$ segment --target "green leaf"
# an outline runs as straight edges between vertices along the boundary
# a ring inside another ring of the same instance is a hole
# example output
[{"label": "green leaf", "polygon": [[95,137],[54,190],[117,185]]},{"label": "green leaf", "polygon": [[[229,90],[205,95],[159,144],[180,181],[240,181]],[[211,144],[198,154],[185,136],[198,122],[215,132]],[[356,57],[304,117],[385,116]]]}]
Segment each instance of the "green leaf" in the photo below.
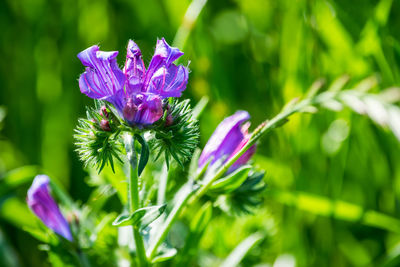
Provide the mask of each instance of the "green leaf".
[{"label": "green leaf", "polygon": [[177,254],[177,250],[174,248],[166,247],[162,247],[160,253],[156,256],[154,258],[151,262],[152,263],[156,263],[166,261],[170,259],[176,255]]},{"label": "green leaf", "polygon": [[165,210],[167,205],[165,204],[161,205],[160,205],[143,208],[144,209],[148,209],[143,217],[140,222],[140,228],[144,228],[146,227],[160,216]]},{"label": "green leaf", "polygon": [[228,256],[220,266],[223,267],[231,267],[238,266],[239,264],[249,251],[259,242],[264,238],[264,235],[260,233],[254,233],[241,242]]},{"label": "green leaf", "polygon": [[248,176],[250,169],[251,171],[251,166],[249,165],[244,165],[232,173],[225,177],[214,182],[210,188],[211,191],[218,192],[228,193],[231,192],[236,189],[245,181]]},{"label": "green leaf", "polygon": [[197,147],[194,151],[192,158],[190,162],[189,168],[188,175],[189,178],[194,179],[196,176],[198,168],[198,161],[201,154],[201,150],[198,148]]},{"label": "green leaf", "polygon": [[45,231],[39,227],[25,226],[21,228],[23,229],[23,230],[29,233],[34,237],[40,241],[46,243],[50,243],[51,239],[51,238],[47,231]]},{"label": "green leaf", "polygon": [[4,195],[27,183],[31,183],[33,179],[33,177],[39,173],[39,167],[37,166],[32,165],[29,165],[21,167],[8,171],[0,180],[0,195]]},{"label": "green leaf", "polygon": [[149,224],[155,220],[165,211],[166,205],[165,203],[164,205],[160,205],[141,208],[137,210],[131,214],[127,214],[121,215],[116,218],[112,224],[113,225],[118,227],[131,225],[142,229],[149,225]]},{"label": "green leaf", "polygon": [[207,96],[203,96],[193,109],[192,112],[192,118],[196,119],[200,119],[199,118],[203,112],[209,101],[209,98]]},{"label": "green leaf", "polygon": [[117,227],[126,226],[136,225],[146,212],[146,211],[142,209],[139,209],[134,212],[135,213],[130,214],[126,214],[120,215],[116,218],[112,224],[114,226],[119,226]]},{"label": "green leaf", "polygon": [[199,211],[196,214],[190,224],[190,228],[192,232],[202,232],[207,226],[211,219],[212,215],[212,207],[211,202],[207,202],[207,203],[203,205]]},{"label": "green leaf", "polygon": [[140,157],[138,165],[138,176],[140,176],[146,165],[148,161],[150,152],[149,151],[149,147],[146,141],[141,135],[137,134],[135,134],[135,137],[137,141],[141,144],[141,150]]}]

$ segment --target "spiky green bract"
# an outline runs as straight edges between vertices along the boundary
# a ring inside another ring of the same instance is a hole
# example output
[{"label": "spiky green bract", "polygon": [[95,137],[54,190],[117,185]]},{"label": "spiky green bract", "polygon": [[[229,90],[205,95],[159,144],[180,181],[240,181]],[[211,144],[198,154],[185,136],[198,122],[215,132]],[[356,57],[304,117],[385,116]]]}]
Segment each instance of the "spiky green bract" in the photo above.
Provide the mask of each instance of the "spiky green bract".
[{"label": "spiky green bract", "polygon": [[264,190],[266,186],[263,181],[264,172],[251,172],[241,186],[232,192],[224,195],[221,195],[217,201],[220,208],[226,212],[232,215],[236,215],[247,214],[252,213],[252,210],[262,202],[261,199],[260,193]]},{"label": "spiky green bract", "polygon": [[[84,162],[86,166],[95,166],[99,174],[108,162],[114,172],[114,158],[122,162],[119,155],[122,150],[122,145],[119,139],[119,135],[120,131],[117,126],[119,123],[112,114],[110,111],[108,118],[106,118],[99,113],[99,104],[97,100],[95,107],[97,108],[87,108],[87,119],[82,118],[78,119],[78,124],[75,130],[74,137],[76,141],[75,144],[77,147],[76,151],[78,152],[80,159]],[[102,129],[100,122],[106,119],[109,123],[109,130]]]},{"label": "spiky green bract", "polygon": [[193,153],[199,142],[199,127],[197,119],[193,118],[192,110],[189,103],[189,100],[185,100],[181,102],[174,100],[169,104],[169,107],[160,123],[158,127],[154,128],[154,137],[149,141],[152,148],[156,153],[156,159],[158,159],[161,154],[164,153],[167,166],[169,166],[171,156],[177,163],[183,167],[183,164],[192,157]]}]

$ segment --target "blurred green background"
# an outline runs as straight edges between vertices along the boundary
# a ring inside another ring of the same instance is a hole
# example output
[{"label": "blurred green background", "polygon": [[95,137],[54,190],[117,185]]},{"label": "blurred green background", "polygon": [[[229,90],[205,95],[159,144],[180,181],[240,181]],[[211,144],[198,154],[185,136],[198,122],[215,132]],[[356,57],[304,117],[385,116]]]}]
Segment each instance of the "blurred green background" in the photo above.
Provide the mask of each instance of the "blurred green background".
[{"label": "blurred green background", "polygon": [[[92,189],[84,183],[85,171],[74,150],[72,134],[78,117],[84,116],[85,105],[92,105],[92,101],[80,93],[77,79],[84,69],[75,55],[92,44],[100,44],[102,50],[119,50],[118,63],[123,65],[128,38],[134,39],[141,48],[146,63],[150,61],[157,37],[179,46],[185,53],[181,63],[190,62],[191,75],[183,98],[191,98],[193,105],[208,94],[210,101],[201,119],[201,148],[221,120],[239,108],[251,112],[253,126],[276,114],[284,104],[294,97],[302,96],[314,81],[322,77],[329,83],[344,74],[350,77],[350,86],[374,74],[379,82],[373,92],[389,86],[400,85],[400,2],[388,0],[362,0],[344,1],[257,0],[207,1],[197,20],[183,19],[190,2],[186,0],[109,1],[68,0],[2,0],[0,4],[0,178],[0,266],[44,266],[45,253],[38,251],[38,242],[21,229],[32,216],[25,206],[24,199],[29,182],[17,187],[17,182],[43,170],[65,186],[76,201],[84,203]],[[254,214],[233,219],[221,213],[210,224],[200,244],[199,257],[194,260],[193,265],[210,266],[227,255],[245,237],[257,231],[267,232],[267,238],[253,248],[242,265],[276,266],[400,266],[400,151],[399,141],[388,131],[377,126],[366,118],[344,110],[337,113],[322,111],[314,115],[297,115],[284,127],[273,132],[263,139],[254,158],[255,165],[266,170],[265,182],[269,185],[263,196],[263,203]]]}]

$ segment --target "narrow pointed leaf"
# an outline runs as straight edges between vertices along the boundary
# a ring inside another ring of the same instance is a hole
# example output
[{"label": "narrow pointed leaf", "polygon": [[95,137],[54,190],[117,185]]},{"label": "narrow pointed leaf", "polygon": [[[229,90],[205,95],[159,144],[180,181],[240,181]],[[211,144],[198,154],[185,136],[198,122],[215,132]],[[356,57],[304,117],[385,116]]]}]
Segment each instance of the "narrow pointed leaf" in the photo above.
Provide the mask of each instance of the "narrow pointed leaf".
[{"label": "narrow pointed leaf", "polygon": [[196,214],[190,224],[190,228],[192,232],[203,232],[206,228],[211,219],[212,215],[212,207],[211,202],[207,202],[207,203],[203,205],[199,211]]},{"label": "narrow pointed leaf", "polygon": [[112,224],[112,225],[120,227],[123,226],[130,226],[128,225],[135,226],[140,228],[144,228],[156,219],[165,211],[166,205],[166,204],[162,205],[146,207],[137,210],[131,214],[124,214],[117,217]]},{"label": "narrow pointed leaf", "polygon": [[116,218],[112,224],[114,226],[119,226],[117,227],[125,226],[129,226],[136,225],[146,212],[145,210],[141,209],[137,210],[134,213],[130,214],[124,214],[120,215]]},{"label": "narrow pointed leaf", "polygon": [[176,255],[177,251],[175,248],[162,248],[161,252],[151,261],[153,264],[156,263],[166,261],[170,259]]},{"label": "narrow pointed leaf", "polygon": [[251,249],[259,242],[264,238],[264,235],[260,233],[254,233],[241,242],[228,256],[220,266],[223,267],[234,267],[239,265],[242,260]]},{"label": "narrow pointed leaf", "polygon": [[145,214],[141,220],[140,221],[140,228],[144,228],[146,227],[160,216],[165,210],[167,205],[166,204],[154,206],[148,207],[143,209],[147,209]]},{"label": "narrow pointed leaf", "polygon": [[245,165],[238,169],[234,172],[225,177],[214,182],[210,188],[210,190],[214,191],[227,193],[231,192],[236,189],[245,181],[248,176],[250,169],[251,171],[251,166],[249,165]]},{"label": "narrow pointed leaf", "polygon": [[148,161],[149,157],[149,147],[146,141],[147,140],[144,140],[142,136],[138,134],[135,134],[135,137],[137,141],[141,144],[141,151],[138,166],[138,175],[140,176],[146,165]]}]

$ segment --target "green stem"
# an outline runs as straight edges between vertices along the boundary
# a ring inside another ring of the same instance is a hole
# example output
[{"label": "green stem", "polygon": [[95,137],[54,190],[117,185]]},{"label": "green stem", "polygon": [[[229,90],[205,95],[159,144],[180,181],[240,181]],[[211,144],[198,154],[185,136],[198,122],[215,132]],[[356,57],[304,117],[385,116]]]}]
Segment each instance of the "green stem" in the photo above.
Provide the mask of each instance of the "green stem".
[{"label": "green stem", "polygon": [[[129,192],[129,197],[130,204],[129,206],[131,215],[135,210],[139,209],[139,200],[138,181],[138,177],[137,168],[133,168],[132,165],[130,169]],[[147,260],[144,245],[144,243],[139,231],[135,226],[132,226],[133,230],[134,240],[135,240],[136,250],[138,258],[139,266],[147,266]]]},{"label": "green stem", "polygon": [[[131,165],[130,170],[130,175],[128,191],[129,206],[129,210],[131,214],[136,210],[140,208],[139,197],[139,189],[138,191],[139,184],[138,182],[137,161],[134,149],[134,139],[131,144],[133,147],[130,156],[131,157],[130,162]],[[133,230],[133,234],[135,242],[138,261],[138,265],[144,267],[142,266],[147,266],[147,261],[145,249],[143,240],[141,235],[138,229],[134,226],[132,226]]]},{"label": "green stem", "polygon": [[166,191],[168,180],[168,174],[169,176],[167,165],[163,163],[162,172],[160,176],[158,192],[157,199],[157,205],[161,205],[165,203],[165,199]]},{"label": "green stem", "polygon": [[82,267],[89,267],[91,266],[89,261],[86,255],[87,254],[85,254],[81,251],[80,250],[77,252],[79,259],[80,263]]}]

